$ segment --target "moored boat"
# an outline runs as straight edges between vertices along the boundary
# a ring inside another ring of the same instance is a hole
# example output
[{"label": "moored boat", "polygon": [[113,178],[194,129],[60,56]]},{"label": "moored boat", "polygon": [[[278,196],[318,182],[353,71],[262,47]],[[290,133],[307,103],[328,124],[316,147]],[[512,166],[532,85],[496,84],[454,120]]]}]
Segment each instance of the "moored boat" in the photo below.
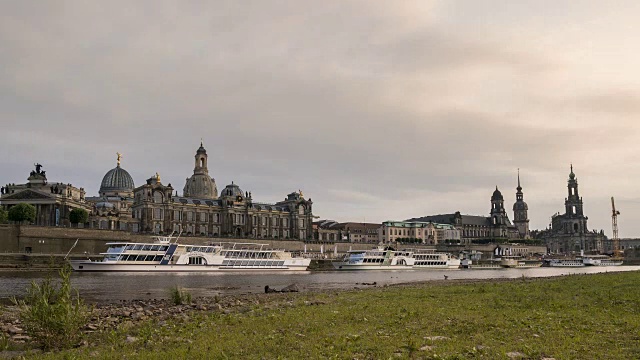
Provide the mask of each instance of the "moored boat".
[{"label": "moored boat", "polygon": [[200,272],[223,271],[241,271],[250,270],[257,271],[306,270],[310,263],[310,259],[295,257],[290,253],[284,250],[275,250],[266,248],[268,244],[248,243],[224,243],[204,245],[185,245],[174,242],[172,236],[156,236],[153,242],[147,243],[115,242],[107,243],[107,251],[100,254],[104,257],[101,261],[81,260],[70,260],[71,267],[77,271],[116,272]]},{"label": "moored boat", "polygon": [[501,257],[500,266],[506,268],[534,268],[542,266],[542,261],[535,259],[524,258],[520,256],[505,255]]},{"label": "moored boat", "polygon": [[585,265],[582,258],[574,258],[570,259],[546,259],[545,261],[545,265],[549,267],[584,267]]},{"label": "moored boat", "polygon": [[613,258],[606,255],[586,255],[582,258],[584,265],[589,266],[619,266],[623,264],[623,259],[617,258]]},{"label": "moored boat", "polygon": [[364,250],[350,250],[342,259],[332,262],[335,269],[340,270],[400,270],[423,269],[458,269],[460,265],[460,260],[448,253],[439,253],[432,250],[421,250],[417,251],[411,250],[394,250],[390,248],[378,247],[374,249]]},{"label": "moored boat", "polygon": [[411,252],[396,251],[389,248],[377,247],[378,248],[367,250],[350,250],[342,259],[332,262],[335,269],[340,270],[393,270],[412,269],[415,260],[411,256]]}]

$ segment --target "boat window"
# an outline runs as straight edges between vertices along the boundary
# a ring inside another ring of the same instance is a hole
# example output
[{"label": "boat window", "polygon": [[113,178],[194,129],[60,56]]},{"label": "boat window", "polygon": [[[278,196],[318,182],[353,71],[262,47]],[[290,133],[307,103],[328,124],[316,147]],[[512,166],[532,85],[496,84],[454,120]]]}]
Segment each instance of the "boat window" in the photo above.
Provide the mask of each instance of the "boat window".
[{"label": "boat window", "polygon": [[151,247],[150,245],[144,245],[142,249],[144,251],[149,251]]},{"label": "boat window", "polygon": [[168,250],[168,246],[161,246],[160,249],[160,251],[166,252]]},{"label": "boat window", "polygon": [[136,245],[133,247],[134,248],[132,249],[137,251],[141,250],[141,245]]}]

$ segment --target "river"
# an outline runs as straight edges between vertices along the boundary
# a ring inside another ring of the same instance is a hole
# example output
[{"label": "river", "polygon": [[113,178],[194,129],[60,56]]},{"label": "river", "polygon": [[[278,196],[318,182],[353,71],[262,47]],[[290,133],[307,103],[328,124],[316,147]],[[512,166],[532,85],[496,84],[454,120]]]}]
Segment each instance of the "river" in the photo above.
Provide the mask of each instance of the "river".
[{"label": "river", "polygon": [[[339,271],[256,273],[238,272],[210,273],[72,273],[72,283],[86,301],[90,303],[116,302],[122,300],[167,298],[169,289],[175,286],[183,287],[195,297],[231,294],[262,293],[265,285],[278,289],[291,284],[297,284],[301,291],[307,291],[333,289],[347,289],[366,286],[361,283],[374,283],[378,286],[432,280],[445,281],[445,274],[449,280],[460,279],[497,279],[529,277],[548,277],[565,275],[640,270],[640,266],[619,266],[611,267],[555,268],[546,267],[525,269],[506,269],[484,270],[473,269],[459,270],[403,270],[381,271]],[[25,294],[27,288],[32,281],[40,281],[47,275],[43,271],[0,271],[0,301],[5,304],[13,296],[19,297]]]}]

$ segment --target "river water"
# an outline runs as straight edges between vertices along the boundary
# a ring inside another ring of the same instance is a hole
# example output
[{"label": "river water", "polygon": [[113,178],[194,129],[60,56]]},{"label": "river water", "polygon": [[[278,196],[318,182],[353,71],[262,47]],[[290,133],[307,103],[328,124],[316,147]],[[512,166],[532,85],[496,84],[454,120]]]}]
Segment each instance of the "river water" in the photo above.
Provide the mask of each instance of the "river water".
[{"label": "river water", "polygon": [[[454,270],[412,270],[366,271],[273,272],[269,273],[228,272],[220,273],[72,273],[72,283],[86,301],[92,303],[115,302],[123,300],[168,298],[169,289],[175,286],[183,287],[195,297],[231,294],[262,293],[266,285],[278,289],[295,283],[301,291],[307,291],[333,289],[347,289],[367,286],[361,284],[375,282],[377,286],[431,280],[445,281],[445,275],[450,279],[497,279],[529,277],[548,277],[572,274],[582,274],[625,271],[640,271],[640,266],[618,266],[611,267],[555,268],[546,267],[525,269],[510,269],[480,270],[476,269]],[[19,297],[25,294],[27,288],[32,281],[40,281],[46,276],[46,272],[38,271],[0,271],[0,301],[5,303],[13,296]]]}]

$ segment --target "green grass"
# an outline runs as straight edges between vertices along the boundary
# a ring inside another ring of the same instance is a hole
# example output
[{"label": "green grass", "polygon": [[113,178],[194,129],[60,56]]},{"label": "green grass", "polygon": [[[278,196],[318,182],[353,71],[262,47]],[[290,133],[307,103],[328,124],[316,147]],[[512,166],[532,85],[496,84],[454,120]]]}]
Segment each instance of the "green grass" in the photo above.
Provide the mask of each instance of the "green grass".
[{"label": "green grass", "polygon": [[[520,352],[528,359],[551,357],[558,359],[640,359],[640,272],[590,275],[578,275],[547,279],[523,279],[512,281],[467,283],[444,282],[328,293],[272,294],[256,297],[260,303],[247,303],[228,314],[222,312],[192,313],[187,321],[182,318],[160,323],[153,321],[128,329],[123,328],[97,335],[91,340],[99,345],[38,356],[47,359],[122,359],[307,359],[508,359],[507,352]],[[138,340],[132,343],[125,342],[126,335],[135,336]],[[435,336],[443,336],[447,339],[428,339]]]}]

